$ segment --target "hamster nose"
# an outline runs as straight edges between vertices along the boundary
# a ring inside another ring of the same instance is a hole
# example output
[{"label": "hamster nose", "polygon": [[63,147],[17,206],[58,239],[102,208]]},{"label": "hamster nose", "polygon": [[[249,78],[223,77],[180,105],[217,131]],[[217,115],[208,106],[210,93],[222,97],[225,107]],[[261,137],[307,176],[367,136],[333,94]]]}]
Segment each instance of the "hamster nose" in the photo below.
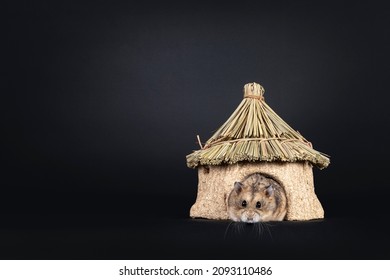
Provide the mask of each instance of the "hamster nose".
[{"label": "hamster nose", "polygon": [[254,222],[253,217],[247,217],[246,223],[249,225],[253,224]]}]

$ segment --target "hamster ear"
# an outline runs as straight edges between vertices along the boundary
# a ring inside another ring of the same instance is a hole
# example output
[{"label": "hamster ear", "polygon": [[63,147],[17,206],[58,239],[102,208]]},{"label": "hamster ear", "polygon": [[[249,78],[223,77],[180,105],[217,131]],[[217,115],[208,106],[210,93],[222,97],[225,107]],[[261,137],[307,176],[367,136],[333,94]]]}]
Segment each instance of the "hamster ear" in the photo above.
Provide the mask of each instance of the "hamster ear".
[{"label": "hamster ear", "polygon": [[234,185],[234,189],[237,194],[239,194],[241,192],[243,185],[241,182],[235,182]]},{"label": "hamster ear", "polygon": [[265,195],[269,197],[269,196],[273,196],[274,194],[274,187],[271,185],[269,185],[269,186],[265,188]]}]

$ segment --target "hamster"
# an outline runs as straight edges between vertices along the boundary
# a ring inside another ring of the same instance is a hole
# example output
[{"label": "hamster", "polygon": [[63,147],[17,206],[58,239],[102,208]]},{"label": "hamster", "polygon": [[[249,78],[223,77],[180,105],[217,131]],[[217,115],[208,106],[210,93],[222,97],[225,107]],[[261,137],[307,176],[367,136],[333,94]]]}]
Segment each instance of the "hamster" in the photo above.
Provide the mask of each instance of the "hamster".
[{"label": "hamster", "polygon": [[241,182],[235,182],[234,187],[229,196],[227,202],[227,210],[230,219],[237,222],[253,223],[271,221],[281,221],[285,218],[287,211],[287,201],[285,191],[275,180],[266,177],[258,173],[253,173],[244,178]]}]

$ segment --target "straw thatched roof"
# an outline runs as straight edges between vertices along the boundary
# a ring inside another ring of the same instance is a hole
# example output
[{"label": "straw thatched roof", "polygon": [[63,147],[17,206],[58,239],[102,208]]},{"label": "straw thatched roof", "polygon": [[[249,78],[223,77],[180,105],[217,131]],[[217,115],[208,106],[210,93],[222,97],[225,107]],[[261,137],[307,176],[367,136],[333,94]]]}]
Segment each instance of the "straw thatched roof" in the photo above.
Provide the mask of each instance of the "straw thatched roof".
[{"label": "straw thatched roof", "polygon": [[265,103],[263,98],[264,88],[260,85],[256,83],[252,83],[244,85],[244,98],[237,108],[229,118],[214,134],[205,144],[200,150],[195,151],[187,156],[187,163],[188,167],[194,168],[200,165],[211,165],[232,164],[243,161],[252,162],[274,161],[287,162],[307,161],[321,169],[327,167],[330,162],[329,158],[324,154],[313,149],[311,143],[306,140],[301,134],[293,129],[285,122]]}]

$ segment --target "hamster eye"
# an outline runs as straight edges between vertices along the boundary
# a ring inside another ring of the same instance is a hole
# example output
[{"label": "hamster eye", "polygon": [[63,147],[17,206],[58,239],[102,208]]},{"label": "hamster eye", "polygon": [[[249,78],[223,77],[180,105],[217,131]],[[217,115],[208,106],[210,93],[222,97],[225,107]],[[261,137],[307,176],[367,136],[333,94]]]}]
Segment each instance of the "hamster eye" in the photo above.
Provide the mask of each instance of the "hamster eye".
[{"label": "hamster eye", "polygon": [[242,207],[246,207],[247,205],[247,203],[244,199],[242,202]]},{"label": "hamster eye", "polygon": [[262,206],[260,201],[259,200],[256,204],[256,208],[261,208],[261,206]]}]

